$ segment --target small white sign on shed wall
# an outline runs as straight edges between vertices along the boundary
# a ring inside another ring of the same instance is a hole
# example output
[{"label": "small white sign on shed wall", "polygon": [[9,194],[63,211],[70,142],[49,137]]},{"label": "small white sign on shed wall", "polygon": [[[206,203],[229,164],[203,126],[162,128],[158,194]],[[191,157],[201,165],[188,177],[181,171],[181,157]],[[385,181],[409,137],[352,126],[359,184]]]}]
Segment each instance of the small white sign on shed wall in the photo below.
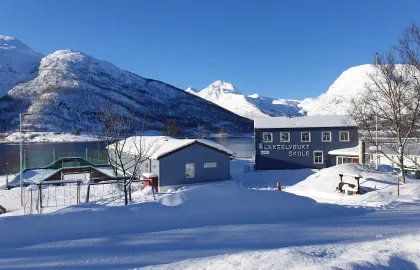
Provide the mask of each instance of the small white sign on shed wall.
[{"label": "small white sign on shed wall", "polygon": [[217,163],[216,162],[212,162],[210,163],[204,163],[204,168],[213,168],[217,167]]}]

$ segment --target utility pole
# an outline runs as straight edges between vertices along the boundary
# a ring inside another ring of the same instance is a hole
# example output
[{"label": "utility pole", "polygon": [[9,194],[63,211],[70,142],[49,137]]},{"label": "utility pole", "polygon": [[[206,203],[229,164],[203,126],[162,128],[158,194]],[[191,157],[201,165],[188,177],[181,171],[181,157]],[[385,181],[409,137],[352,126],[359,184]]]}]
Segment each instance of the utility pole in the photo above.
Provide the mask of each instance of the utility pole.
[{"label": "utility pole", "polygon": [[[379,162],[379,158],[378,139],[378,117],[376,114],[375,119],[375,131],[376,129],[375,135],[376,153],[376,157],[375,166],[377,170],[378,168]],[[375,65],[378,65],[378,54],[376,51],[375,61]]]},{"label": "utility pole", "polygon": [[23,206],[23,191],[22,174],[22,155],[23,147],[22,143],[23,139],[22,132],[22,114],[19,114],[20,126],[20,150],[19,154],[20,164],[20,180],[21,198],[21,206]]},{"label": "utility pole", "polygon": [[376,169],[378,169],[379,158],[378,154],[379,156],[378,140],[378,118],[376,114],[375,118],[376,124],[375,140],[376,148],[376,160],[375,165],[376,163]]}]

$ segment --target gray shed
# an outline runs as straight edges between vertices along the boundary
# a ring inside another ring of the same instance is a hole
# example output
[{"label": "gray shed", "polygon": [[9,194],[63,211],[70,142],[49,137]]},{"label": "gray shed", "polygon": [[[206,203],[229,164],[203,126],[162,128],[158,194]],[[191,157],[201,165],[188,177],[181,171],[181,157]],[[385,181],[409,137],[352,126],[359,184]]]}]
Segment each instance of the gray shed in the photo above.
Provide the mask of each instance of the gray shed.
[{"label": "gray shed", "polygon": [[159,191],[165,192],[169,189],[192,184],[216,181],[228,180],[231,178],[230,173],[230,158],[233,153],[225,147],[215,142],[204,139],[180,139],[164,136],[135,136],[128,139],[123,151],[130,155],[136,154],[138,148],[134,147],[134,141],[137,146],[140,145],[148,159],[141,164],[141,170],[137,172],[137,177],[141,177],[142,173],[152,173],[158,175],[158,183]]}]

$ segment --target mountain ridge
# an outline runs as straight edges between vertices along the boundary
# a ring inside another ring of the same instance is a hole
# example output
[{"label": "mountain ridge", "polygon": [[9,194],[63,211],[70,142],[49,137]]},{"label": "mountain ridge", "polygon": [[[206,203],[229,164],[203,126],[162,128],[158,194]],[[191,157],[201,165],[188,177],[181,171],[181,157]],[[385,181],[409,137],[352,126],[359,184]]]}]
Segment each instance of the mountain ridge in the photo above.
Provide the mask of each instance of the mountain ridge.
[{"label": "mountain ridge", "polygon": [[43,55],[35,52],[28,46],[18,39],[8,36],[0,35],[0,97],[3,97],[14,85],[28,80],[35,76],[34,72]]},{"label": "mountain ridge", "polygon": [[293,102],[296,101],[291,99],[289,103],[286,99],[277,100],[257,94],[247,95],[244,94],[231,83],[218,80],[209,85],[209,86],[199,91],[189,87],[186,91],[192,94],[212,102],[241,116],[250,119],[257,117],[284,116],[290,115],[295,116],[300,116],[299,109]]},{"label": "mountain ridge", "polygon": [[[166,119],[173,119],[177,120],[184,135],[194,136],[203,126],[216,133],[221,127],[231,134],[243,134],[252,132],[252,122],[228,111],[212,103],[190,94],[169,84],[157,80],[144,78],[136,74],[121,69],[106,61],[100,60],[78,51],[70,50],[59,50],[42,58],[37,66],[34,76],[23,82],[19,82],[4,96],[0,100],[0,119],[3,131],[12,130],[18,126],[18,113],[23,112],[29,113],[24,120],[24,127],[40,130],[59,131],[82,131],[99,129],[98,109],[105,103],[113,103],[120,104],[125,112],[130,108],[135,108],[138,127],[144,121],[143,116],[147,114],[148,122],[148,130],[162,130]],[[191,115],[186,119],[185,115]]]}]

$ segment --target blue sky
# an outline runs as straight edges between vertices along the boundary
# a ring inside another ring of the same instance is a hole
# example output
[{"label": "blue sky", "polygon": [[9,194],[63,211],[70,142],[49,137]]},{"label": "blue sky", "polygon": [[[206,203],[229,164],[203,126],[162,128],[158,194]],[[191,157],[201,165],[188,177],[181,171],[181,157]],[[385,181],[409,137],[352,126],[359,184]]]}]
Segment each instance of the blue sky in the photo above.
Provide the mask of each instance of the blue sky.
[{"label": "blue sky", "polygon": [[199,90],[218,79],[231,82],[245,94],[257,93],[277,98],[296,98],[314,97],[324,92],[343,71],[353,66],[372,62],[376,51],[385,51],[394,45],[403,28],[413,21],[420,24],[420,1],[363,0],[343,1],[326,0],[322,1],[243,1],[235,0],[191,1],[183,0],[105,1],[81,0],[65,1],[1,0],[0,5],[0,34],[13,36],[21,40],[39,53],[48,54],[60,49],[71,49],[78,50],[145,77],[163,81],[183,89],[192,86]]}]

